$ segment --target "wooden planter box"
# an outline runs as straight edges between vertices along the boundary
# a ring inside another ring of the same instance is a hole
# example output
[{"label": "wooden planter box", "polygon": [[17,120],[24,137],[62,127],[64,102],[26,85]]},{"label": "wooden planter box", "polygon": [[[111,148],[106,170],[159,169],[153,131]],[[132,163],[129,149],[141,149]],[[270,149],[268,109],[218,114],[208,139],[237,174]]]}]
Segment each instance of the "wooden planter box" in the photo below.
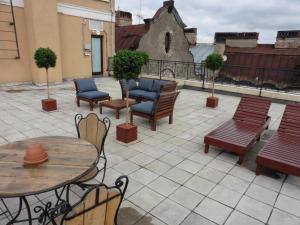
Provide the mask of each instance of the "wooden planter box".
[{"label": "wooden planter box", "polygon": [[57,110],[57,103],[55,99],[43,99],[42,102],[42,109],[45,111],[49,111],[47,112]]},{"label": "wooden planter box", "polygon": [[129,125],[124,124],[121,124],[116,127],[117,131],[116,138],[117,140],[125,143],[129,143],[137,140],[137,126],[136,126],[132,124],[127,124]]},{"label": "wooden planter box", "polygon": [[207,98],[206,107],[215,108],[218,106],[219,99],[216,97],[209,97]]}]

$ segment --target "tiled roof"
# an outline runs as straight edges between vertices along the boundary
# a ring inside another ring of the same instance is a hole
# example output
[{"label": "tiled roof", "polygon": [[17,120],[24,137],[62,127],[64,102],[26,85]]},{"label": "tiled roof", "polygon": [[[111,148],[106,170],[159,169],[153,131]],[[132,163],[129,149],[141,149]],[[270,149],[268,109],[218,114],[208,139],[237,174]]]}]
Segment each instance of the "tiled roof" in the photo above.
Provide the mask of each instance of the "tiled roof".
[{"label": "tiled roof", "polygon": [[147,31],[145,24],[140,24],[140,25],[120,26],[116,26],[116,51],[120,50],[121,49],[126,49],[135,50],[138,48],[140,40],[142,37]]}]

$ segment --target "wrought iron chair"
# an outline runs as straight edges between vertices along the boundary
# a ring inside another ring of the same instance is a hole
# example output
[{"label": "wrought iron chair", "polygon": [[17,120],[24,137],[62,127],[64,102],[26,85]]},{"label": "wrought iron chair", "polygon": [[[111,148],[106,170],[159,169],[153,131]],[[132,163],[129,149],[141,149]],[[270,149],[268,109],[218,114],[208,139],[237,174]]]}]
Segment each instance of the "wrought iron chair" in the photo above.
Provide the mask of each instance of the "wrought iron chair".
[{"label": "wrought iron chair", "polygon": [[[78,183],[83,183],[91,180],[97,176],[99,172],[103,172],[103,176],[101,182],[103,182],[105,176],[107,159],[106,158],[104,150],[104,145],[107,134],[110,128],[111,123],[110,119],[106,117],[101,121],[95,113],[91,113],[84,117],[80,114],[75,115],[75,123],[77,131],[78,137],[87,141],[93,144],[97,148],[98,154],[98,158],[97,160],[98,166],[96,167],[86,175],[79,180]],[[103,160],[103,167],[99,169],[99,163]]]},{"label": "wrought iron chair", "polygon": [[73,207],[69,207],[63,214],[60,214],[61,210],[60,208],[55,209],[57,210],[46,211],[43,213],[44,221],[48,220],[52,221],[48,225],[103,225],[117,225],[118,223],[117,219],[120,206],[125,194],[129,181],[127,176],[120,176],[116,181],[114,187],[108,187],[104,184],[90,185],[88,191],[84,195],[80,201],[76,203]]}]

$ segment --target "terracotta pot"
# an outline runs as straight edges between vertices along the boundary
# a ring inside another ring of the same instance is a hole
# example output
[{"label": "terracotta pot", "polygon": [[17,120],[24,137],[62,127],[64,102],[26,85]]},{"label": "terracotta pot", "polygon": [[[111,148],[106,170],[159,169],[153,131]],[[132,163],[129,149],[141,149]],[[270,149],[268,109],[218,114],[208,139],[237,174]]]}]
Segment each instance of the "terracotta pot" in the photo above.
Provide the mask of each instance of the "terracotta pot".
[{"label": "terracotta pot", "polygon": [[57,103],[55,99],[51,99],[52,98],[48,99],[43,99],[42,102],[42,109],[45,111],[49,111],[47,112],[57,110]]},{"label": "terracotta pot", "polygon": [[47,161],[48,159],[48,155],[41,144],[31,144],[27,146],[26,152],[24,158],[24,164],[27,165],[33,165],[40,164]]},{"label": "terracotta pot", "polygon": [[125,143],[129,143],[137,140],[137,126],[132,124],[128,124],[128,126],[125,122],[125,124],[121,124],[116,127],[117,131],[116,138],[117,140]]},{"label": "terracotta pot", "polygon": [[207,98],[206,107],[215,108],[218,106],[219,99],[216,97],[211,97],[213,96]]}]

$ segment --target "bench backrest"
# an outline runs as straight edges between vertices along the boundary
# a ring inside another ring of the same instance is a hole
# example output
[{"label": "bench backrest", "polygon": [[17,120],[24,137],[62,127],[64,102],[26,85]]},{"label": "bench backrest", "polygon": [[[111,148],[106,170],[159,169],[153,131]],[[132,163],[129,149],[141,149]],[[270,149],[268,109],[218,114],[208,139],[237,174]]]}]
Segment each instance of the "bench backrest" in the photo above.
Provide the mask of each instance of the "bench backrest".
[{"label": "bench backrest", "polygon": [[250,96],[243,96],[234,115],[233,119],[236,120],[259,125],[264,125],[266,122],[268,116],[268,112],[271,104],[271,99],[262,97]]},{"label": "bench backrest", "polygon": [[297,136],[300,138],[300,104],[287,104],[280,124],[278,131],[284,133]]},{"label": "bench backrest", "polygon": [[174,91],[172,92],[164,92],[160,94],[160,96],[156,102],[155,101],[154,115],[161,115],[166,114],[173,111],[176,99],[180,92],[176,92]]}]

